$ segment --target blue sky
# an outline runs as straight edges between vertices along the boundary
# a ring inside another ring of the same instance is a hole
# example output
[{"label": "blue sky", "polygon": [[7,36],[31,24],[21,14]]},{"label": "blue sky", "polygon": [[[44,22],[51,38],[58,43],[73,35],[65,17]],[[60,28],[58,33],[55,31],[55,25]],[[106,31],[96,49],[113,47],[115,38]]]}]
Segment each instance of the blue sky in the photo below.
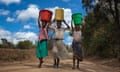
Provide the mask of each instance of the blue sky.
[{"label": "blue sky", "polygon": [[[74,13],[82,13],[83,17],[86,15],[85,11],[82,7],[82,5],[81,0],[0,0],[0,38],[7,38],[9,42],[10,41],[13,42],[15,44],[20,41],[22,40],[26,40],[27,39],[34,42],[37,40],[38,30],[39,32],[37,25],[37,19],[39,11],[39,10],[44,9],[48,9],[54,12],[55,9],[58,8],[64,8],[65,16],[64,16],[67,23],[70,24],[71,19],[71,15]],[[72,39],[73,38],[68,35],[68,32],[65,33],[65,38],[64,43],[67,44],[71,44]]]}]

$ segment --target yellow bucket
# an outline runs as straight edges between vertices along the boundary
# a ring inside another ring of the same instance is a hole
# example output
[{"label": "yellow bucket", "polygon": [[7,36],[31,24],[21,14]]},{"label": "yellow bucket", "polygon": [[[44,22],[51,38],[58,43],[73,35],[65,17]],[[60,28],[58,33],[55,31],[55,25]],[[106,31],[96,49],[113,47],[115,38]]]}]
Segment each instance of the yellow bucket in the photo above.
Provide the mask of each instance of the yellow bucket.
[{"label": "yellow bucket", "polygon": [[56,9],[55,12],[55,20],[64,20],[64,10],[62,9]]}]

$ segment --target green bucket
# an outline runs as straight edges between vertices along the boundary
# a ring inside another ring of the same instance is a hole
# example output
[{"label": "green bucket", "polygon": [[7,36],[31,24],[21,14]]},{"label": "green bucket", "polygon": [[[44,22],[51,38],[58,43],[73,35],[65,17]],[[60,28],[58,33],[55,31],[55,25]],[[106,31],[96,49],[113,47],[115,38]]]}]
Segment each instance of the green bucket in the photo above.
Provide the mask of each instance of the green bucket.
[{"label": "green bucket", "polygon": [[82,25],[82,14],[80,13],[74,13],[76,14],[72,14],[72,19],[75,25]]}]

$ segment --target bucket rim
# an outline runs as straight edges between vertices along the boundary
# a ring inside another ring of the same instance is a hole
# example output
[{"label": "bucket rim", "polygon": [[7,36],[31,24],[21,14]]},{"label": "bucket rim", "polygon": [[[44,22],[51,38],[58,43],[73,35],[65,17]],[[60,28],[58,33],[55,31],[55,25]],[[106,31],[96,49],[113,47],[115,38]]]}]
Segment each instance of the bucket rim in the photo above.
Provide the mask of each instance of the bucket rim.
[{"label": "bucket rim", "polygon": [[54,10],[65,10],[62,8],[57,8]]},{"label": "bucket rim", "polygon": [[45,9],[39,11],[41,12],[46,11],[52,14],[52,11]]},{"label": "bucket rim", "polygon": [[82,13],[74,13],[73,15],[72,13],[72,17],[74,15],[78,15],[78,14],[82,15]]}]

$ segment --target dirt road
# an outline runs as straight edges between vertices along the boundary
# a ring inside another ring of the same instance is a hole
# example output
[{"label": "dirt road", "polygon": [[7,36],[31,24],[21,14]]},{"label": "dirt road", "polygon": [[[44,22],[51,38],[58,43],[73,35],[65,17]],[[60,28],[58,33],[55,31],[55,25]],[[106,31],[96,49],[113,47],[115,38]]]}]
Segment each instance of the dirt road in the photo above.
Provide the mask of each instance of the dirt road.
[{"label": "dirt road", "polygon": [[120,72],[120,71],[119,69],[115,69],[105,66],[101,65],[91,62],[84,60],[85,61],[81,62],[79,71],[78,69],[73,70],[72,67],[72,61],[71,59],[63,60],[61,61],[60,68],[56,69],[53,68],[53,63],[51,58],[46,58],[44,61],[44,63],[42,67],[43,68],[38,68],[37,65],[38,65],[38,61],[37,60],[35,61],[30,61],[20,62],[8,63],[4,63],[0,64],[0,72]]}]

